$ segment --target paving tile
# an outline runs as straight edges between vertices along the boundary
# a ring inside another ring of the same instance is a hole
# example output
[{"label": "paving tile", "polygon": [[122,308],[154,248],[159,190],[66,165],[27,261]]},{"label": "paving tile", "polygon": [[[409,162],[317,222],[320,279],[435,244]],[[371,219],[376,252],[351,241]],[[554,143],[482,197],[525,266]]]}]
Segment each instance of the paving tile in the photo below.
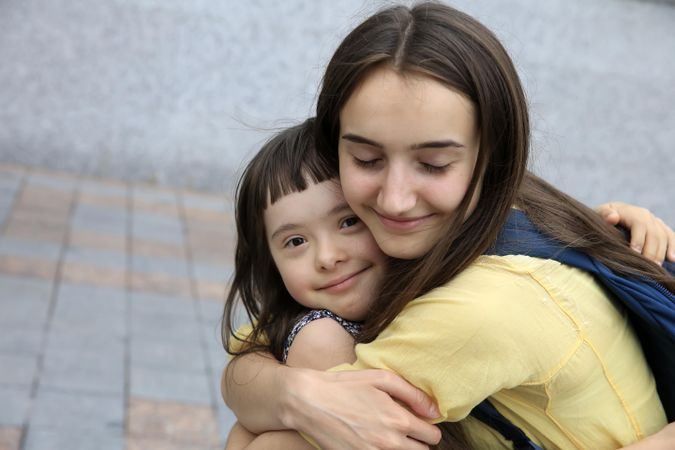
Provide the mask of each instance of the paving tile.
[{"label": "paving tile", "polygon": [[143,367],[131,367],[131,378],[130,389],[131,395],[151,399],[184,402],[192,404],[205,405],[211,405],[211,397],[209,381],[205,372],[201,371],[186,371],[155,369]]},{"label": "paving tile", "polygon": [[115,180],[107,180],[91,178],[83,178],[80,183],[79,188],[80,196],[84,193],[99,195],[110,197],[126,197],[128,194],[128,188],[126,183]]},{"label": "paving tile", "polygon": [[14,197],[19,190],[21,186],[21,182],[22,178],[19,176],[9,177],[0,171],[0,196],[9,203],[12,204],[14,201]]},{"label": "paving tile", "polygon": [[22,450],[90,450],[94,449],[99,450],[125,450],[125,445],[123,432],[116,430],[85,430],[57,429],[42,427],[30,427],[27,432],[25,445]]},{"label": "paving tile", "polygon": [[74,353],[80,353],[84,355],[89,355],[93,354],[92,358],[95,362],[98,355],[107,355],[111,358],[117,358],[117,363],[125,351],[126,345],[125,336],[117,336],[106,334],[99,332],[93,335],[90,331],[84,330],[73,330],[61,331],[50,330],[46,343],[44,353],[50,356],[55,355],[59,356],[64,352],[68,354],[63,358],[67,358]]},{"label": "paving tile", "polygon": [[68,174],[61,174],[59,173],[42,171],[38,169],[30,172],[27,177],[27,183],[45,188],[61,190],[74,190],[78,183],[78,177]]},{"label": "paving tile", "polygon": [[210,247],[202,246],[204,247],[197,247],[190,244],[190,250],[193,263],[222,264],[227,264],[231,262],[234,248],[223,245],[219,246],[214,245]]},{"label": "paving tile", "polygon": [[59,244],[63,243],[66,234],[67,228],[65,224],[59,225],[47,224],[37,221],[28,221],[16,220],[11,215],[4,231],[5,236],[22,239],[29,239],[54,243]]},{"label": "paving tile", "polygon": [[78,307],[85,308],[94,308],[100,310],[119,312],[124,311],[126,307],[125,301],[126,297],[126,291],[122,289],[100,286],[73,284],[65,282],[61,282],[57,293],[59,302],[65,298],[72,302],[78,302]]},{"label": "paving tile", "polygon": [[79,192],[77,199],[78,204],[101,207],[112,208],[116,208],[122,210],[126,210],[128,206],[128,201],[126,196],[109,195],[99,194],[88,192]]},{"label": "paving tile", "polygon": [[88,264],[99,267],[113,268],[121,271],[126,270],[127,260],[125,251],[105,250],[69,246],[66,250],[64,259],[66,264],[73,263],[86,265]]},{"label": "paving tile", "polygon": [[49,301],[52,291],[52,283],[47,281],[30,279],[3,275],[0,274],[0,297],[4,301],[9,298],[24,298],[37,299],[45,301]]},{"label": "paving tile", "polygon": [[29,257],[10,256],[6,255],[0,255],[0,273],[22,277],[33,277],[48,280],[53,280],[55,276],[58,265],[56,261],[46,260]]},{"label": "paving tile", "polygon": [[121,395],[124,391],[124,358],[123,345],[116,352],[113,346],[99,352],[94,349],[50,348],[45,355],[43,371],[41,375],[41,386],[49,388],[67,389],[78,392],[116,394]]},{"label": "paving tile", "polygon": [[162,340],[140,339],[132,339],[131,346],[131,364],[132,368],[136,367],[172,370],[184,370],[205,372],[207,368],[204,351],[198,344],[186,345],[174,342],[169,342]]},{"label": "paving tile", "polygon": [[126,270],[102,267],[98,267],[87,264],[69,262],[63,264],[61,272],[61,277],[63,281],[74,283],[78,283],[110,287],[125,288],[127,283],[126,278]]},{"label": "paving tile", "polygon": [[23,177],[26,172],[26,168],[24,166],[10,163],[6,162],[0,162],[0,172],[3,177]]},{"label": "paving tile", "polygon": [[70,231],[69,240],[69,244],[74,247],[87,248],[105,250],[109,250],[121,252],[126,252],[127,248],[127,238],[125,235],[104,233],[90,230],[73,227]]},{"label": "paving tile", "polygon": [[134,199],[133,204],[133,208],[135,212],[139,212],[150,213],[171,218],[178,218],[179,214],[178,208],[176,204],[168,204],[149,202],[144,200]]},{"label": "paving tile", "polygon": [[134,185],[132,191],[134,201],[141,200],[148,202],[162,204],[175,204],[177,200],[175,191],[169,188],[138,185]]},{"label": "paving tile", "polygon": [[213,302],[217,304],[223,304],[225,300],[228,290],[228,284],[224,283],[205,282],[201,281],[196,281],[196,285],[197,295],[200,300],[205,300]]},{"label": "paving tile", "polygon": [[84,229],[102,233],[121,235],[124,236],[127,231],[127,214],[125,210],[115,209],[111,209],[106,207],[78,204],[74,209],[71,223],[74,228]]},{"label": "paving tile", "polygon": [[141,292],[130,292],[130,304],[132,315],[143,314],[151,315],[159,313],[166,315],[176,316],[181,319],[189,318],[193,322],[196,318],[196,306],[191,298],[187,297],[170,296],[160,294]]},{"label": "paving tile", "polygon": [[182,242],[177,244],[173,243],[169,243],[140,239],[132,239],[132,254],[135,256],[140,256],[162,258],[174,258],[178,259],[185,258],[186,254],[184,246]]},{"label": "paving tile", "polygon": [[22,429],[19,427],[8,427],[0,426],[0,450],[19,450],[22,433]]},{"label": "paving tile", "polygon": [[130,438],[140,438],[166,440],[176,443],[182,443],[201,444],[207,446],[218,444],[217,424],[214,410],[209,406],[201,406],[170,401],[159,401],[143,398],[131,397],[129,401],[128,414],[128,431]]},{"label": "paving tile", "polygon": [[181,222],[177,218],[171,217],[167,217],[152,213],[134,211],[132,221],[132,237],[135,239],[140,239],[152,241],[156,241],[178,245],[183,243],[183,230]]},{"label": "paving tile", "polygon": [[36,208],[42,211],[46,211],[60,215],[66,215],[74,197],[74,192],[71,190],[64,190],[54,189],[50,187],[35,184],[28,180],[24,185],[17,199],[18,206],[25,208]]},{"label": "paving tile", "polygon": [[122,337],[126,334],[126,313],[124,296],[118,299],[111,301],[94,297],[86,299],[67,296],[68,291],[60,290],[51,322],[50,330],[57,332],[71,333],[81,335],[94,335],[98,333],[102,333],[109,336]]},{"label": "paving tile", "polygon": [[124,395],[91,394],[75,392],[66,392],[54,390],[41,386],[36,395],[30,420],[31,427],[76,430],[93,430],[122,432],[124,428]]},{"label": "paving tile", "polygon": [[217,211],[198,208],[192,208],[186,205],[183,210],[183,216],[188,227],[192,230],[196,231],[205,230],[220,231],[228,233],[231,235],[236,235],[235,216],[234,209],[231,204],[225,204],[225,209]]},{"label": "paving tile", "polygon": [[185,297],[190,297],[192,293],[189,279],[185,278],[178,278],[174,276],[163,274],[149,274],[132,272],[130,275],[131,288],[136,291],[148,292]]},{"label": "paving tile", "polygon": [[230,279],[234,270],[233,265],[227,264],[211,264],[200,262],[192,263],[192,270],[195,278],[201,281],[224,282]]},{"label": "paving tile", "polygon": [[163,340],[176,342],[181,342],[187,345],[198,345],[200,342],[200,330],[196,318],[192,315],[183,317],[175,315],[165,314],[161,311],[151,313],[140,313],[132,314],[131,327],[132,339],[146,339]]},{"label": "paving tile", "polygon": [[35,258],[54,261],[59,259],[62,246],[55,244],[36,242],[32,240],[11,238],[4,236],[0,238],[0,254],[4,255],[24,257]]},{"label": "paving tile", "polygon": [[228,212],[230,208],[228,198],[224,195],[213,195],[187,191],[182,191],[179,195],[184,208],[192,208],[200,210],[219,212]]},{"label": "paving tile", "polygon": [[[18,354],[37,354],[40,352],[44,336],[44,331],[42,327],[38,328],[27,328],[19,324],[5,324],[2,324],[2,339],[0,339],[0,353],[7,354],[7,353]],[[0,311],[4,311],[4,308],[0,308]]]},{"label": "paving tile", "polygon": [[138,255],[134,254],[131,259],[131,269],[133,272],[165,274],[181,278],[188,279],[189,275],[187,263],[185,259],[164,258],[157,258]]},{"label": "paving tile", "polygon": [[0,386],[0,405],[3,405],[0,409],[0,426],[21,426],[26,422],[27,416],[31,403],[31,388],[28,386]]},{"label": "paving tile", "polygon": [[52,287],[52,283],[44,280],[11,276],[0,274],[0,308],[0,325],[22,326],[28,329],[41,329],[44,325],[47,315]]},{"label": "paving tile", "polygon": [[0,385],[16,385],[29,386],[33,383],[37,368],[37,356],[28,354],[18,355],[0,354],[0,367],[3,367],[0,371]]}]

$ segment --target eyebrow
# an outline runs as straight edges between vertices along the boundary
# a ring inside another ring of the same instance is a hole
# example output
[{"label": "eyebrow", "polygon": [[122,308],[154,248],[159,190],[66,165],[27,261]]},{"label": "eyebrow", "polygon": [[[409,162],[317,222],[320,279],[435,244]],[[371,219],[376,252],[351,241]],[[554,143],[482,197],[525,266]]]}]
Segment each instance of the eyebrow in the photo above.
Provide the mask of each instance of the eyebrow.
[{"label": "eyebrow", "polygon": [[[272,234],[270,238],[271,241],[275,239],[278,235],[301,227],[301,225],[292,223],[287,223],[278,227]],[[321,217],[328,217],[336,214],[347,209],[351,209],[346,202],[341,202]]]},{"label": "eyebrow", "polygon": [[[410,147],[413,150],[435,148],[464,148],[465,146],[452,139],[443,139],[445,140],[430,141],[414,144]],[[379,148],[384,148],[384,145],[375,141],[359,135],[351,133],[348,133],[342,136],[342,139],[359,144],[363,144]]]}]

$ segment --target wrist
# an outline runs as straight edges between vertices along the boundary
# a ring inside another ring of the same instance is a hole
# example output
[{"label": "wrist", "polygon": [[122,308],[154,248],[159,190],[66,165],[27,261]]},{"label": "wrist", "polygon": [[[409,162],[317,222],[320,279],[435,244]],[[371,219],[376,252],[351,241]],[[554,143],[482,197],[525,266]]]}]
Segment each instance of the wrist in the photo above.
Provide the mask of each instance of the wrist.
[{"label": "wrist", "polygon": [[304,431],[301,418],[304,411],[306,411],[306,400],[302,397],[308,388],[308,383],[312,381],[309,373],[314,371],[301,368],[294,368],[287,366],[280,366],[276,378],[280,384],[279,388],[281,393],[279,400],[279,419],[286,429]]}]

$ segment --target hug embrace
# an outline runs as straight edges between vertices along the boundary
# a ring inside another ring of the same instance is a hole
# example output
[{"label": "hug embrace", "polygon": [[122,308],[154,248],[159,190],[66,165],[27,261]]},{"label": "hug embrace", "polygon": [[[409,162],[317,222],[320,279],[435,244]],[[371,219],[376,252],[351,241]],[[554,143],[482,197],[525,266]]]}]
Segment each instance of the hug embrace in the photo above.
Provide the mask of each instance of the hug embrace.
[{"label": "hug embrace", "polygon": [[[606,268],[612,276],[655,286],[673,312],[675,279],[664,267],[675,258],[675,233],[646,210],[615,202],[593,211],[527,171],[530,129],[526,98],[511,59],[493,33],[469,15],[439,3],[427,2],[410,7],[392,6],[369,17],[344,39],[326,67],[314,117],[273,137],[250,162],[239,183],[236,202],[237,240],[234,275],[223,318],[223,340],[233,359],[223,375],[223,396],[238,418],[226,448],[424,449],[559,448],[564,449],[675,448],[675,429],[668,422],[666,405],[629,314],[600,278],[572,264],[533,253],[495,251],[508,224],[521,216],[537,235]],[[487,398],[498,418],[521,434],[515,438],[475,413]],[[234,319],[238,302],[245,308],[252,325],[235,330]],[[630,231],[629,239],[613,225],[619,223]]]}]

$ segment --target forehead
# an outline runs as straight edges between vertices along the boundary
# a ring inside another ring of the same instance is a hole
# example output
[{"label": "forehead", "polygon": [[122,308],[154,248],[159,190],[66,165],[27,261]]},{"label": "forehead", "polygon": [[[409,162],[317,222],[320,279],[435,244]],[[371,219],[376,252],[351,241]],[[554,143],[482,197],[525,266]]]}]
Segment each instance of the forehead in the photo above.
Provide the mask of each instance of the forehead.
[{"label": "forehead", "polygon": [[363,79],[346,102],[340,113],[341,132],[349,131],[359,134],[377,135],[381,140],[398,142],[402,140],[423,141],[430,138],[475,137],[475,109],[472,102],[464,95],[448,87],[435,79],[419,73],[411,73],[401,74],[387,67],[374,70]]},{"label": "forehead", "polygon": [[336,207],[346,204],[340,184],[337,180],[328,180],[318,183],[311,183],[305,190],[285,195],[272,204],[268,205],[264,213],[264,219],[268,237],[277,228],[283,225],[292,224],[301,226],[314,223],[329,215]]}]

